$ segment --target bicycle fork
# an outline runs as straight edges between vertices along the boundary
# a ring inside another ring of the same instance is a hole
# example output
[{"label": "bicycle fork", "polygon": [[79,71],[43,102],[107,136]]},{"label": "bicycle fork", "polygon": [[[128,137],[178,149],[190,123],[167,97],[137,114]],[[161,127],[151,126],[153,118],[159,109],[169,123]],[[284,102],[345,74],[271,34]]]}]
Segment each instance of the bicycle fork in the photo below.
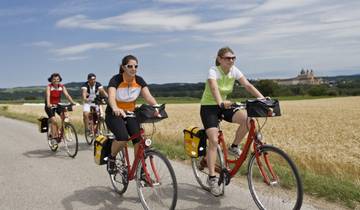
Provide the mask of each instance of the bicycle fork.
[{"label": "bicycle fork", "polygon": [[[278,177],[277,177],[269,160],[269,157],[267,152],[262,152],[261,150],[261,146],[256,146],[257,145],[259,145],[259,144],[254,144],[255,155],[257,164],[261,174],[263,177],[263,181],[268,185],[272,186],[277,184],[278,182]],[[255,141],[257,142],[260,142],[260,144],[261,145],[263,144],[259,141],[262,139],[258,139],[256,137]],[[266,164],[263,164],[262,160],[264,160],[264,163]],[[270,174],[270,178],[269,176]]]}]

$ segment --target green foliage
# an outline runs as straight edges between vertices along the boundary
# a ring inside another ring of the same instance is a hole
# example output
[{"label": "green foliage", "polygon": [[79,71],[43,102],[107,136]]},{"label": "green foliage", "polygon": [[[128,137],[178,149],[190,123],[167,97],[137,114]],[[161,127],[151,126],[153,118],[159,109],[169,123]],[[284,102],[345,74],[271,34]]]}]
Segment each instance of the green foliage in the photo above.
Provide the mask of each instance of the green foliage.
[{"label": "green foliage", "polygon": [[255,85],[258,90],[265,96],[276,96],[276,93],[279,89],[279,85],[275,82],[272,80],[259,80]]}]

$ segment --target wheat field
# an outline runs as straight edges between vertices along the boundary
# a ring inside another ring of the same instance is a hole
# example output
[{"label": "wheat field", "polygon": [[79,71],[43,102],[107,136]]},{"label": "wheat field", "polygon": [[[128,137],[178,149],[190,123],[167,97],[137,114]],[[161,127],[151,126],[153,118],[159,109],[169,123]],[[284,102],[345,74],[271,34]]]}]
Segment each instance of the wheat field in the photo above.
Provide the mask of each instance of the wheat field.
[{"label": "wheat field", "polygon": [[[263,130],[263,135],[267,143],[276,145],[287,152],[296,163],[301,170],[305,170],[324,175],[330,174],[340,178],[350,179],[358,185],[360,185],[360,108],[360,97],[347,97],[343,98],[337,98],[306,100],[292,101],[280,101],[282,117],[269,118]],[[160,122],[156,125],[157,131],[154,137],[157,141],[171,144],[171,142],[178,143],[182,140],[182,130],[190,125],[202,127],[199,111],[200,109],[200,104],[168,104],[166,109],[168,113],[169,118]],[[28,114],[32,116],[37,117],[44,115],[43,106],[8,105],[8,111]],[[227,142],[231,143],[236,129],[236,125],[224,122],[221,126]],[[71,116],[72,120],[81,124],[82,118],[82,107],[77,106]]]}]

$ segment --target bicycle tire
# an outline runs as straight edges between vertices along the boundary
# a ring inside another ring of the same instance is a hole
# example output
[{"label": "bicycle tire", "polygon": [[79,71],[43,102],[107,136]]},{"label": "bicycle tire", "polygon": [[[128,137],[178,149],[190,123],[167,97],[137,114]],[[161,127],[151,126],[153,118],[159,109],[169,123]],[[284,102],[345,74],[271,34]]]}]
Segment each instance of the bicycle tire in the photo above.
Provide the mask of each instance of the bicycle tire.
[{"label": "bicycle tire", "polygon": [[88,127],[87,128],[85,127],[84,129],[85,139],[88,145],[92,145],[93,142],[95,138],[94,126],[93,123],[89,123]]},{"label": "bicycle tire", "polygon": [[254,200],[259,209],[265,209],[269,210],[274,209],[293,209],[297,210],[301,208],[303,197],[303,188],[301,179],[298,171],[294,163],[286,153],[278,148],[270,145],[264,145],[259,148],[260,155],[259,160],[264,172],[270,177],[271,176],[270,171],[265,162],[265,156],[266,154],[277,179],[273,179],[270,183],[266,183],[259,169],[255,152],[251,157],[248,164],[248,177],[247,175],[249,189]]},{"label": "bicycle tire", "polygon": [[[206,165],[206,161],[204,162],[203,158],[206,158],[203,156],[199,157],[190,159],[192,160],[192,167],[195,178],[199,185],[204,189],[208,191],[210,191],[210,187],[208,186],[207,181],[209,174],[209,173],[208,169]],[[224,158],[220,145],[217,145],[217,161],[215,167],[216,168],[215,172],[217,177],[221,176],[222,169],[226,168],[225,167]],[[224,194],[225,188],[225,184],[220,182],[221,194]]]},{"label": "bicycle tire", "polygon": [[[168,159],[164,155],[157,151],[153,150],[149,150],[145,152],[145,166],[148,173],[149,179],[145,178],[147,177],[143,169],[143,166],[141,162],[138,163],[136,174],[137,191],[144,209],[148,210],[169,209],[175,209],[177,201],[177,183],[175,174],[173,169]],[[148,180],[152,180],[150,185]]]},{"label": "bicycle tire", "polygon": [[105,120],[101,117],[99,118],[98,127],[98,135],[107,135],[109,133],[107,128],[106,125]]},{"label": "bicycle tire", "polygon": [[116,165],[116,173],[114,174],[109,174],[111,183],[115,191],[116,192],[121,195],[121,194],[125,193],[128,187],[129,182],[128,179],[128,173],[126,164],[124,156],[124,149],[120,151],[116,157],[115,161]]},{"label": "bicycle tire", "polygon": [[55,145],[57,146],[53,145],[51,135],[51,124],[49,119],[48,123],[48,127],[47,132],[46,131],[48,145],[49,147],[52,152],[56,152],[59,146],[57,145]]},{"label": "bicycle tire", "polygon": [[69,156],[73,158],[77,155],[78,149],[78,139],[76,131],[74,126],[70,123],[65,123],[64,126],[63,136],[63,140],[65,145],[66,151],[68,155]]}]

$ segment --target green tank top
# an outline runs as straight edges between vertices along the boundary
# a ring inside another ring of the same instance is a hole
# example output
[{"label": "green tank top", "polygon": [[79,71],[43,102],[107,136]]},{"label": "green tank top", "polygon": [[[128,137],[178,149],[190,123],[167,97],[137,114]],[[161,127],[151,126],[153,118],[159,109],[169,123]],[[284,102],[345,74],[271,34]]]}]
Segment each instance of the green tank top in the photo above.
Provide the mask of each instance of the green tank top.
[{"label": "green tank top", "polygon": [[[218,87],[222,100],[226,100],[228,95],[233,91],[234,84],[235,82],[235,78],[230,76],[230,72],[227,74],[224,73],[220,66],[217,66],[216,69],[220,74],[220,78],[216,78],[217,83]],[[201,101],[200,100],[201,105],[217,105],[217,103],[211,92],[210,87],[208,81],[206,81],[205,89],[202,96]]]}]

